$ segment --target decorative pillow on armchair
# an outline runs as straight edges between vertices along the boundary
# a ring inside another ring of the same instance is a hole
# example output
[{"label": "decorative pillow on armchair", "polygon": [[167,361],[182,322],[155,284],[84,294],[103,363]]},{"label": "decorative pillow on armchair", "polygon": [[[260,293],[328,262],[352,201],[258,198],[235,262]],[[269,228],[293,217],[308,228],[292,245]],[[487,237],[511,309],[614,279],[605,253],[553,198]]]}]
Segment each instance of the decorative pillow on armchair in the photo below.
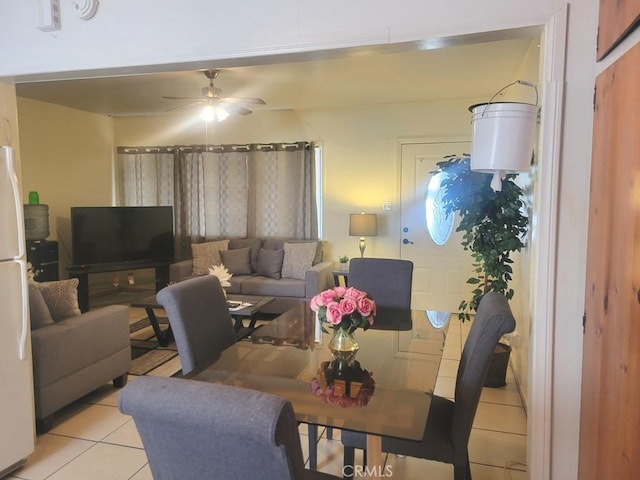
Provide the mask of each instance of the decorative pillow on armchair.
[{"label": "decorative pillow on armchair", "polygon": [[193,265],[193,275],[204,275],[209,273],[209,268],[215,265],[221,264],[222,260],[220,255],[220,251],[228,249],[229,239],[222,240],[200,243],[196,243],[192,244]]},{"label": "decorative pillow on armchair", "polygon": [[46,326],[54,324],[54,321],[49,310],[38,285],[31,280],[28,285],[29,293],[29,298],[30,320],[31,330],[35,330]]},{"label": "decorative pillow on armchair", "polygon": [[70,317],[77,316],[81,314],[78,304],[77,288],[80,281],[76,278],[72,279],[39,283],[38,284],[45,302],[54,321],[59,321]]},{"label": "decorative pillow on armchair", "polygon": [[312,266],[316,252],[317,242],[301,243],[291,243],[285,242],[283,246],[284,252],[284,256],[282,270],[282,277],[304,280],[306,271]]}]

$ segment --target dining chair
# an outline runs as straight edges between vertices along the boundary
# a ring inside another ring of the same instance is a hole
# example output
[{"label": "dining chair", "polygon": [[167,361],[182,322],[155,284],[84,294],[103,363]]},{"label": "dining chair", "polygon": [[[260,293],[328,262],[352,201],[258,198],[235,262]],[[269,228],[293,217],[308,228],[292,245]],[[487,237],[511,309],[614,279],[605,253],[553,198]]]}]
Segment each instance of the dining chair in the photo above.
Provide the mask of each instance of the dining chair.
[{"label": "dining chair", "polygon": [[411,294],[413,267],[413,262],[406,260],[382,258],[353,258],[350,264],[348,278],[349,285],[368,293],[378,307],[410,309],[411,305]]},{"label": "dining chair", "polygon": [[[389,437],[382,437],[382,451],[392,453],[453,464],[455,480],[471,480],[471,476],[468,452],[468,442],[483,386],[493,351],[501,336],[515,330],[515,321],[505,296],[496,292],[489,292],[481,300],[464,346],[457,374],[454,401],[434,395],[431,404],[423,438],[419,442]],[[366,449],[366,435],[360,432],[342,430],[341,440],[344,446],[344,472],[349,472],[354,463],[355,448]]]},{"label": "dining chair", "polygon": [[191,480],[214,479],[237,480],[257,479],[276,480],[334,480],[338,477],[305,469],[299,434],[293,408],[290,402],[275,395],[238,387],[178,378],[142,376],[123,389],[117,402],[121,412],[132,416],[145,450],[153,478],[167,480]]},{"label": "dining chair", "polygon": [[168,286],[159,291],[156,296],[158,302],[166,310],[170,326],[174,336],[182,368],[182,373],[185,374],[213,363],[224,349],[234,344],[236,340],[236,336],[224,293],[217,277],[210,275],[204,275]]}]

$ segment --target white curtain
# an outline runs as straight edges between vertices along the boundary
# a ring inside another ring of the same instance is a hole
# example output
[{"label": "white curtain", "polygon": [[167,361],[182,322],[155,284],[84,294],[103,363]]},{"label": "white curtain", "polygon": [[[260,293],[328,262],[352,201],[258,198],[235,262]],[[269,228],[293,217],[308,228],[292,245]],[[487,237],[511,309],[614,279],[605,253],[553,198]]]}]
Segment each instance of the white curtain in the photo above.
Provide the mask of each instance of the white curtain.
[{"label": "white curtain", "polygon": [[177,254],[181,259],[190,256],[190,245],[194,240],[206,237],[245,237],[249,236],[303,238],[317,238],[317,213],[315,197],[314,147],[308,142],[293,143],[175,147],[119,147],[118,152],[120,205],[174,205],[174,212]]}]

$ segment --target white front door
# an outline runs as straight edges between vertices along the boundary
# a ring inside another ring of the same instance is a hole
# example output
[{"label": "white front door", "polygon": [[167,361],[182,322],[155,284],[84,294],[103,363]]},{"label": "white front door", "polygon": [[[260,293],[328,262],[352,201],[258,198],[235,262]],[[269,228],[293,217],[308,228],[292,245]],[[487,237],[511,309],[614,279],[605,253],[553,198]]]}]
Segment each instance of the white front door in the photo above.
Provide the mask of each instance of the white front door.
[{"label": "white front door", "polygon": [[[462,235],[454,230],[460,222],[456,215],[453,227],[438,212],[436,191],[428,196],[428,186],[437,162],[452,154],[459,155],[470,152],[471,142],[443,142],[439,143],[422,143],[402,144],[401,149],[401,258],[412,261],[414,265],[412,299],[412,309],[457,312],[461,300],[470,298],[471,287],[465,282],[472,274],[472,259],[469,251],[464,251],[461,245]],[[427,210],[435,214],[430,225],[435,237],[436,241],[431,238],[427,224]],[[447,241],[447,231],[451,226],[453,231]]]}]

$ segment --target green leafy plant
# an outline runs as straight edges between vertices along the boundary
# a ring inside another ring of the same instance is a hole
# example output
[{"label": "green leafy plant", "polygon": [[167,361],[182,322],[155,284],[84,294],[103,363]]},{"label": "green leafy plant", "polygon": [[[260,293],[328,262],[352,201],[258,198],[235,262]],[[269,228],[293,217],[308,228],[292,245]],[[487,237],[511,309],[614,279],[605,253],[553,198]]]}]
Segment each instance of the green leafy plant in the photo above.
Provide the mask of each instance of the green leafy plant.
[{"label": "green leafy plant", "polygon": [[474,274],[466,282],[474,286],[470,300],[462,300],[459,306],[459,317],[462,321],[469,320],[472,311],[476,311],[479,303],[484,294],[490,291],[500,292],[510,299],[514,296],[514,290],[509,287],[513,272],[511,254],[522,249],[528,226],[528,219],[523,213],[522,189],[513,181],[514,175],[508,175],[502,180],[502,191],[493,191],[490,185],[491,175],[484,173],[471,171],[469,154],[458,156],[452,155],[437,163],[438,171],[446,172],[446,179],[441,183],[444,189],[443,198],[443,207],[447,213],[458,212],[461,221],[456,231],[463,232],[462,247],[470,251],[473,258]]},{"label": "green leafy plant", "polygon": [[349,261],[349,257],[347,256],[340,256],[339,259],[339,263],[347,263]]}]

